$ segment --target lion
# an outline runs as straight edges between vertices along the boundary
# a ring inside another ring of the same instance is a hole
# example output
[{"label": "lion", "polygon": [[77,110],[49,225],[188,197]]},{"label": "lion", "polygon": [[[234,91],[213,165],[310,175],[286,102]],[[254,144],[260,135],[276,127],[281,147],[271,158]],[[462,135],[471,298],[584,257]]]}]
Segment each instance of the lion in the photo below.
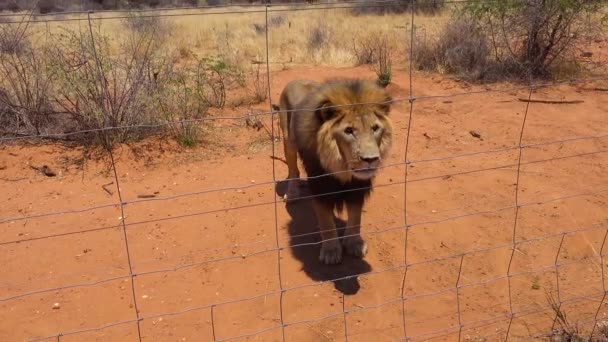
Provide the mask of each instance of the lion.
[{"label": "lion", "polygon": [[[392,147],[393,124],[389,116],[392,98],[385,89],[371,81],[358,79],[333,79],[321,83],[308,80],[294,80],[287,84],[281,94],[279,106],[273,105],[274,109],[279,111],[279,122],[283,137],[284,153],[288,168],[286,202],[297,200],[299,195],[298,186],[300,175],[297,163],[299,155],[307,175],[307,182],[312,195],[313,206],[319,225],[322,240],[319,261],[327,265],[341,263],[343,248],[350,255],[362,258],[367,254],[367,245],[360,235],[360,228],[363,205],[372,191],[372,184],[378,169]],[[334,210],[341,211],[345,204],[348,217],[344,237],[339,241],[334,219]]]}]

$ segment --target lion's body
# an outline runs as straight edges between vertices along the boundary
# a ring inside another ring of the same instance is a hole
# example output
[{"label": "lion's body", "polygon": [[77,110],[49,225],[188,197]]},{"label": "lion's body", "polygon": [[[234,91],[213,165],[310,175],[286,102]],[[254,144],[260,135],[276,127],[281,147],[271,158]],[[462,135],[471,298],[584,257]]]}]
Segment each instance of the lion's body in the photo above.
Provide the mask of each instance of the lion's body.
[{"label": "lion's body", "polygon": [[366,247],[359,234],[361,210],[366,198],[372,190],[372,183],[375,171],[390,150],[392,139],[392,123],[388,117],[390,97],[384,89],[369,81],[355,80],[334,80],[321,83],[303,80],[289,82],[282,93],[280,99],[280,125],[283,132],[285,153],[289,170],[286,200],[296,200],[298,195],[297,182],[300,176],[297,164],[298,153],[306,171],[315,209],[320,226],[323,240],[320,259],[326,263],[336,263],[341,261],[341,247],[337,237],[333,220],[333,210],[347,207],[349,219],[344,241],[345,246],[352,255],[364,256]]}]

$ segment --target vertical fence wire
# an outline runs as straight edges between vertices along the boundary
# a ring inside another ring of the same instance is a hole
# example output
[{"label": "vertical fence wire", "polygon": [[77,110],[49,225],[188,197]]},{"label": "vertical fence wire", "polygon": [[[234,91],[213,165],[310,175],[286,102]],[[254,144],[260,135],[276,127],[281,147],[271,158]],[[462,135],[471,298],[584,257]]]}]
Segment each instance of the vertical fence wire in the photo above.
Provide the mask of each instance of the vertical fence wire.
[{"label": "vertical fence wire", "polygon": [[463,264],[465,256],[464,254],[463,254],[460,259],[459,267],[458,272],[457,278],[455,286],[456,292],[457,313],[458,321],[458,325],[459,329],[458,334],[458,341],[460,342],[462,337],[462,333],[464,325],[463,326],[462,319],[461,307],[460,296],[460,283],[462,274]]},{"label": "vertical fence wire", "polygon": [[[134,307],[135,315],[137,319],[137,324],[138,338],[140,342],[142,339],[140,322],[141,322],[138,305],[136,297],[135,284],[135,275],[133,271],[126,225],[125,220],[124,202],[120,186],[116,164],[113,151],[113,144],[108,137],[106,131],[103,132],[105,143],[108,144],[107,148],[110,159],[118,196],[119,197],[121,217],[121,223],[128,265],[131,287],[132,298]],[[103,89],[104,90],[109,92],[107,85],[98,56],[92,26],[90,12],[87,13],[89,33],[90,33],[93,54],[97,64],[98,74],[98,80],[104,83],[101,85],[102,89],[101,108],[106,113]]]},{"label": "vertical fence wire", "polygon": [[278,209],[277,198],[275,191],[277,184],[276,170],[275,139],[275,112],[272,103],[272,92],[270,72],[269,45],[269,26],[268,9],[271,5],[267,5],[265,8],[265,38],[266,66],[269,109],[271,114],[271,123],[272,155],[272,166],[273,188],[271,192],[273,197],[274,211],[275,231],[277,254],[277,260],[278,278],[280,291],[279,296],[280,323],[281,327],[282,341],[285,341],[285,328],[283,306],[284,293],[281,266],[281,249],[279,239]]},{"label": "vertical fence wire", "polygon": [[556,284],[557,307],[557,310],[555,310],[555,316],[552,325],[552,330],[554,330],[559,317],[560,312],[562,303],[560,289],[559,266],[558,262],[561,251],[566,236],[565,232],[561,237],[559,246],[555,257],[554,264],[554,268]]},{"label": "vertical fence wire", "polygon": [[512,281],[512,276],[511,269],[515,253],[517,250],[518,244],[516,236],[520,205],[519,198],[521,167],[522,153],[523,149],[522,145],[523,137],[532,95],[534,87],[530,81],[529,87],[529,91],[521,126],[518,144],[518,153],[517,168],[515,188],[514,201],[515,211],[512,232],[512,252],[509,261],[507,271],[508,292],[509,300],[509,310],[510,314],[509,321],[505,337],[505,341],[508,341],[509,335],[514,317],[513,304]]},{"label": "vertical fence wire", "polygon": [[594,322],[593,327],[590,334],[589,339],[592,340],[598,323],[598,317],[602,307],[605,303],[607,292],[606,286],[605,271],[606,266],[604,259],[604,250],[608,236],[608,229],[606,229],[602,242],[599,254],[600,260],[601,277],[603,294],[596,311],[594,317]]},{"label": "vertical fence wire", "polygon": [[409,63],[409,114],[407,126],[407,131],[405,139],[404,156],[403,160],[404,166],[404,211],[403,209],[405,233],[404,242],[404,269],[401,284],[402,318],[404,340],[408,340],[407,334],[406,311],[405,285],[408,268],[408,240],[410,227],[408,226],[407,213],[408,159],[409,145],[412,122],[414,101],[415,99],[413,95],[413,61],[414,39],[415,7],[415,1],[411,0],[410,5],[411,16],[410,21],[410,40]]}]

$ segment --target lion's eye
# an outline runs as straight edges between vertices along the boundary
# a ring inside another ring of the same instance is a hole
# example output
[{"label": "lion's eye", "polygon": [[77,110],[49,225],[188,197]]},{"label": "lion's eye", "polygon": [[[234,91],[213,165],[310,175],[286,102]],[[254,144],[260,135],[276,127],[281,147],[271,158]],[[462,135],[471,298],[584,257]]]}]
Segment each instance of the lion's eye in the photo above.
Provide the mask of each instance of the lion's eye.
[{"label": "lion's eye", "polygon": [[379,130],[380,128],[381,127],[377,124],[375,124],[372,126],[372,130],[375,132]]},{"label": "lion's eye", "polygon": [[350,135],[352,135],[354,133],[354,129],[352,127],[348,127],[344,129],[344,133]]}]

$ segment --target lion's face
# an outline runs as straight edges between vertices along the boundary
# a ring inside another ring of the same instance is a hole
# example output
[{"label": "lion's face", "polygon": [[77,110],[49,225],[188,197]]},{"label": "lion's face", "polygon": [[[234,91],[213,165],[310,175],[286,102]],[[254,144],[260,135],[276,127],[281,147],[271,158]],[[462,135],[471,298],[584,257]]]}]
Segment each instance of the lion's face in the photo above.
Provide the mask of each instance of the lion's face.
[{"label": "lion's face", "polygon": [[[368,180],[375,176],[377,169],[387,155],[391,147],[393,129],[391,121],[388,117],[389,105],[384,103],[337,107],[335,103],[344,101],[334,101],[330,98],[320,109],[320,114],[324,121],[319,130],[317,137],[317,147],[322,165],[331,172],[339,172],[335,176],[345,181],[352,177],[362,180]],[[369,97],[373,97],[372,101],[386,101],[391,98],[381,89],[372,88],[365,97],[350,103],[370,101]]]},{"label": "lion's face", "polygon": [[345,114],[343,119],[335,123],[332,128],[332,134],[347,170],[351,170],[353,177],[363,180],[371,179],[375,174],[387,150],[387,141],[388,135],[386,131],[389,126],[384,117],[384,113],[375,112],[372,108],[359,113],[349,113]]}]

